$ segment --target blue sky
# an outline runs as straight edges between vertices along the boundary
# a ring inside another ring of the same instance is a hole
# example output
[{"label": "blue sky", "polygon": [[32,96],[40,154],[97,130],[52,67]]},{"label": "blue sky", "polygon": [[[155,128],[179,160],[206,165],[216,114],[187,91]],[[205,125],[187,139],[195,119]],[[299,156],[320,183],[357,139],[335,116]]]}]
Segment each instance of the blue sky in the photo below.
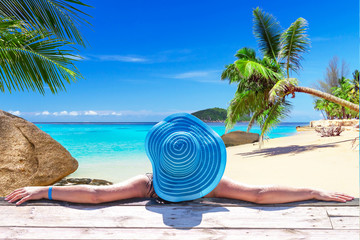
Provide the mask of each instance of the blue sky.
[{"label": "blue sky", "polygon": [[[243,47],[251,47],[257,49],[257,44],[252,32],[252,9],[259,7],[277,17],[284,29],[299,17],[305,18],[309,23],[309,36],[312,42],[310,52],[304,55],[303,68],[298,77],[302,85],[311,87],[318,80],[324,78],[324,73],[330,59],[334,56],[347,62],[351,73],[359,66],[359,2],[355,0],[331,1],[251,1],[142,1],[95,0],[86,2],[95,7],[86,11],[94,17],[90,21],[93,26],[82,31],[90,46],[79,51],[85,59],[77,65],[85,79],[67,86],[67,91],[54,95],[48,91],[45,96],[32,92],[0,93],[0,109],[12,112],[30,121],[120,121],[157,121],[174,112],[190,112],[215,107],[227,108],[228,104],[235,92],[237,87],[219,79],[225,65],[233,62],[236,51]],[[313,110],[313,97],[299,93],[291,101],[294,106],[290,117],[285,121],[307,121],[320,119],[322,114]]]}]

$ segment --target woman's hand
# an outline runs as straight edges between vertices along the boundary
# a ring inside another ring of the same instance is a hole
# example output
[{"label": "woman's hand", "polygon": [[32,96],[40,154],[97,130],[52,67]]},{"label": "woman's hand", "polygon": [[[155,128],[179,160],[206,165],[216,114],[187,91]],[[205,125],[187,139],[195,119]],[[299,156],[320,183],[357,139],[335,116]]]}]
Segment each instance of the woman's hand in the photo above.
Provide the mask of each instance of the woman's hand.
[{"label": "woman's hand", "polygon": [[20,188],[15,190],[4,198],[4,199],[10,203],[14,202],[20,199],[21,200],[17,202],[16,205],[19,205],[29,200],[36,200],[41,199],[46,197],[46,195],[48,187],[23,187],[25,188]]},{"label": "woman's hand", "polygon": [[325,201],[332,201],[343,202],[350,201],[354,199],[355,198],[349,195],[337,192],[330,192],[319,190],[314,190],[313,193],[314,199]]}]

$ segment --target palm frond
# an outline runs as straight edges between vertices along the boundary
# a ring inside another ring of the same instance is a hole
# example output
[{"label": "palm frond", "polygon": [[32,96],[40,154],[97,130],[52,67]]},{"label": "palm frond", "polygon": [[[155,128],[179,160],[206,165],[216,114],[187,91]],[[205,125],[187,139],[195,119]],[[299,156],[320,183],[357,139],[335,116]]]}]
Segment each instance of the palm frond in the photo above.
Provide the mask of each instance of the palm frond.
[{"label": "palm frond", "polygon": [[226,132],[227,132],[232,129],[237,122],[240,118],[242,116],[248,115],[252,112],[255,112],[259,110],[257,109],[262,109],[266,103],[264,100],[266,97],[263,92],[256,93],[258,92],[247,90],[249,91],[237,92],[236,92],[234,97],[231,101],[227,110],[227,118],[225,122],[226,128]]},{"label": "palm frond", "polygon": [[285,60],[285,67],[287,72],[287,76],[289,79],[289,71],[290,69],[295,72],[301,68],[300,61],[303,59],[302,54],[308,51],[310,47],[310,41],[307,34],[308,24],[306,20],[302,18],[298,18],[295,22],[291,24],[291,26],[282,33],[281,38],[281,50],[279,54],[281,59]]},{"label": "palm frond", "polygon": [[280,79],[282,75],[279,73],[274,71],[270,68],[266,67],[265,65],[260,62],[256,60],[246,60],[240,59],[235,61],[235,64],[237,68],[241,74],[245,79],[249,79],[254,76],[258,78],[259,80],[264,79],[271,80],[275,83],[278,79]]},{"label": "palm frond", "polygon": [[225,66],[226,69],[222,72],[221,76],[221,80],[225,80],[228,79],[230,84],[236,82],[240,82],[242,77],[240,73],[236,67],[235,64],[230,64]]},{"label": "palm frond", "polygon": [[[236,64],[230,64],[225,66],[226,69],[222,72],[221,79],[222,80],[228,79],[230,84],[235,82],[239,82],[245,78],[240,71],[236,68]],[[239,49],[235,55],[238,59],[255,61],[259,61],[256,57],[256,53],[254,49],[243,47],[245,48]]]},{"label": "palm frond", "polygon": [[[281,122],[281,120],[288,116],[290,112],[291,106],[291,104],[285,100],[281,100],[279,101],[278,101],[266,110],[263,114],[262,122],[260,122],[261,130],[260,139],[262,140],[275,126]],[[262,144],[261,140],[260,146]]]},{"label": "palm frond", "polygon": [[8,32],[12,32],[17,31],[20,29],[24,29],[22,21],[18,20],[13,20],[9,18],[0,17],[0,32],[4,31]]},{"label": "palm frond", "polygon": [[[65,90],[64,81],[69,83],[83,77],[82,76],[72,62],[79,57],[73,54],[71,48],[72,43],[53,38],[51,33],[44,34],[36,30],[28,32],[6,33],[6,31],[1,31],[0,46],[0,89],[3,93],[6,87],[10,93],[14,90],[27,90],[38,91],[43,95],[45,92],[45,84],[49,87],[52,93],[56,93],[58,91]],[[63,49],[65,46],[66,50]]]},{"label": "palm frond", "polygon": [[269,94],[269,100],[270,102],[274,102],[280,98],[284,98],[287,95],[293,92],[293,88],[298,85],[298,80],[295,78],[286,78],[277,82],[270,91]]},{"label": "palm frond", "polygon": [[264,56],[267,56],[277,61],[279,50],[280,52],[280,43],[281,27],[278,21],[270,14],[264,12],[259,8],[253,9],[253,17],[254,15],[253,22],[254,22],[253,29],[253,33],[257,39],[260,50]]},{"label": "palm frond", "polygon": [[34,30],[42,31],[43,35],[46,32],[51,32],[63,40],[68,39],[85,47],[86,43],[79,30],[79,26],[90,25],[90,24],[83,16],[90,16],[77,8],[78,7],[91,7],[78,0],[0,0],[0,17],[6,17],[15,20],[20,20],[25,22]]},{"label": "palm frond", "polygon": [[239,49],[235,55],[238,59],[243,59],[250,60],[248,59],[255,60],[256,58],[256,53],[254,49],[245,47],[240,49]]}]

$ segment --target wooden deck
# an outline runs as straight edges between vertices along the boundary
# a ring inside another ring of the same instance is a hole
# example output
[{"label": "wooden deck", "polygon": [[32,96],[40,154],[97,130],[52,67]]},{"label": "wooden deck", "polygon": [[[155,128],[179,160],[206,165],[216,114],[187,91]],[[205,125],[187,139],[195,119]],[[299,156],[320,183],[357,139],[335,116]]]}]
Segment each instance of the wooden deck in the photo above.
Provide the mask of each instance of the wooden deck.
[{"label": "wooden deck", "polygon": [[204,199],[176,204],[160,204],[151,199],[137,199],[92,205],[43,200],[30,202],[20,206],[7,203],[4,198],[0,198],[0,239],[183,239],[187,240],[198,239],[277,239],[293,239],[346,240],[359,239],[359,198],[347,203],[308,201],[296,203],[273,205],[258,205],[245,202],[225,199]]}]

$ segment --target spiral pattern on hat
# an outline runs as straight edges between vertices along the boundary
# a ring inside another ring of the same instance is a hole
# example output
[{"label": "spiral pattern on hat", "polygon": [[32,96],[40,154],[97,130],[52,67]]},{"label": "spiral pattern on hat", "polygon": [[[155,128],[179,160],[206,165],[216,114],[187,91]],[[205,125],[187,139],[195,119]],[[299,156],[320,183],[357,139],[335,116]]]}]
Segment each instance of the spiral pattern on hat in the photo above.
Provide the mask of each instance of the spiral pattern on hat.
[{"label": "spiral pattern on hat", "polygon": [[208,126],[200,120],[189,114],[173,114],[153,127],[148,134],[146,141],[146,151],[153,167],[154,185],[155,190],[159,197],[172,202],[191,200],[204,196],[215,188],[222,176],[225,168],[226,160],[226,153],[225,146],[220,137]]}]

